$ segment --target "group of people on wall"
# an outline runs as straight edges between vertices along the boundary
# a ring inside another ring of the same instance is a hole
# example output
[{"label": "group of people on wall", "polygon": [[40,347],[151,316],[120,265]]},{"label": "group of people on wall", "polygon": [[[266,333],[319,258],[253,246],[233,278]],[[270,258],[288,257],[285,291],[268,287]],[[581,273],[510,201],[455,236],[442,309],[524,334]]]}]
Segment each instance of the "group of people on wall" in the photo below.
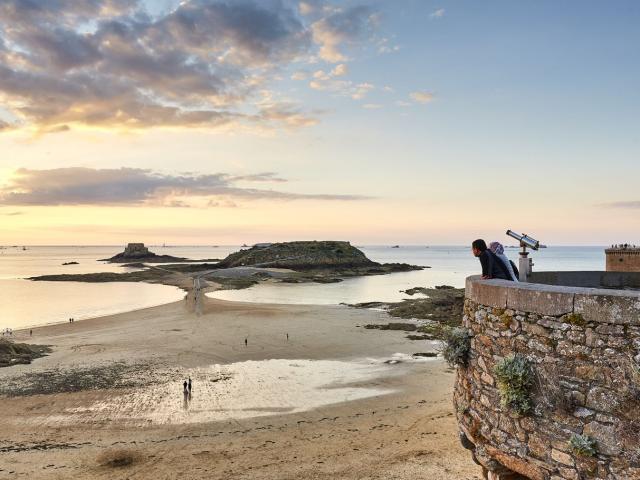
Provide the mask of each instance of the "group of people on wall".
[{"label": "group of people on wall", "polygon": [[508,259],[504,252],[504,246],[498,242],[491,242],[487,248],[486,242],[482,239],[478,239],[472,242],[472,254],[479,259],[482,269],[482,279],[501,279],[518,282],[519,272],[514,262]]}]

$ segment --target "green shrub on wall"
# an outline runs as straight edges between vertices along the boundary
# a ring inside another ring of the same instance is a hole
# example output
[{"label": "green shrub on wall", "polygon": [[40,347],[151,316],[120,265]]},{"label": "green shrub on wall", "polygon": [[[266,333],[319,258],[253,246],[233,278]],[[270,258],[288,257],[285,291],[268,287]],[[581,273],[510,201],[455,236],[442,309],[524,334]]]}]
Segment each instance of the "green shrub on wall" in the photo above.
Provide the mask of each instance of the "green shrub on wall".
[{"label": "green shrub on wall", "polygon": [[519,354],[505,358],[496,365],[494,370],[501,398],[501,402],[502,406],[508,408],[521,415],[527,415],[532,409],[531,390],[534,380],[534,373],[531,364],[527,358]]},{"label": "green shrub on wall", "polygon": [[464,328],[457,327],[449,330],[445,334],[445,345],[442,352],[443,356],[450,366],[460,365],[462,366],[466,365],[471,345],[471,336],[468,330]]},{"label": "green shrub on wall", "polygon": [[583,435],[573,434],[570,439],[569,446],[572,452],[577,455],[582,456],[591,457],[596,454],[596,441],[592,438],[588,436]]}]

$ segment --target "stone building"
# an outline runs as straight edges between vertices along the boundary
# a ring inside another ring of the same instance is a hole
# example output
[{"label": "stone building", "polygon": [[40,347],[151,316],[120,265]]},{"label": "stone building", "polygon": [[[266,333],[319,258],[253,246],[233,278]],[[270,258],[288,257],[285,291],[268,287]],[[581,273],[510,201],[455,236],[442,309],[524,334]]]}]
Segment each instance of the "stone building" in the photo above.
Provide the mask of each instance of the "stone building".
[{"label": "stone building", "polygon": [[531,283],[518,283],[472,277],[467,279],[463,322],[468,341],[466,358],[457,365],[454,402],[463,445],[471,451],[474,460],[483,467],[484,478],[492,480],[640,480],[640,291],[615,289],[622,286],[640,288],[640,273],[596,272],[541,272],[532,274]]},{"label": "stone building", "polygon": [[622,245],[613,245],[612,247],[605,250],[606,256],[606,270],[616,272],[640,272],[640,248],[634,245],[624,244]]},{"label": "stone building", "polygon": [[133,258],[138,257],[142,257],[150,255],[150,253],[147,247],[145,247],[144,243],[128,243],[123,253],[123,256]]}]

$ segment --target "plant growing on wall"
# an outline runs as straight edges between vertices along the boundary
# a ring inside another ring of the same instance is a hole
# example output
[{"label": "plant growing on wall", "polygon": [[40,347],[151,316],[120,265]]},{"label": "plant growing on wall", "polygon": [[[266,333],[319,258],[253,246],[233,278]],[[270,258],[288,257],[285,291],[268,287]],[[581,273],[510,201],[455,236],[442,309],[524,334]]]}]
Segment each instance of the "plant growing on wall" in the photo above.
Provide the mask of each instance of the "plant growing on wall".
[{"label": "plant growing on wall", "polygon": [[527,415],[532,409],[531,391],[534,380],[534,373],[531,364],[527,358],[519,354],[505,358],[496,365],[494,370],[501,398],[501,402],[502,406],[508,408],[521,415]]},{"label": "plant growing on wall", "polygon": [[596,441],[592,438],[588,436],[583,435],[573,434],[570,439],[569,446],[572,452],[577,455],[582,456],[591,457],[596,454]]},{"label": "plant growing on wall", "polygon": [[450,366],[460,365],[464,366],[467,362],[470,349],[471,336],[468,330],[464,328],[457,327],[449,330],[445,334],[445,344],[442,352],[443,356]]}]

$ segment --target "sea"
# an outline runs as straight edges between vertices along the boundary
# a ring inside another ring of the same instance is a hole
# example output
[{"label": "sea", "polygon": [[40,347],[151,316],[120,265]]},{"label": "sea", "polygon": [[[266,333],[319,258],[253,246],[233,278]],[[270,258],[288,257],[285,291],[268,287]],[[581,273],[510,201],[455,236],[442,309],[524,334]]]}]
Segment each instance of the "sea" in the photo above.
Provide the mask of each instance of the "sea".
[{"label": "sea", "polygon": [[[132,271],[127,267],[100,261],[124,250],[122,246],[2,246],[0,250],[0,330],[21,328],[79,320],[145,308],[181,300],[185,293],[176,287],[143,283],[120,282],[98,283],[31,281],[29,277],[51,274],[69,273],[118,272]],[[439,285],[462,287],[467,276],[479,273],[479,262],[472,255],[468,246],[423,246],[357,245],[369,258],[380,263],[395,262],[406,263],[428,267],[423,270],[385,275],[354,278],[331,284],[262,284],[242,290],[212,292],[208,296],[233,301],[286,304],[334,304],[376,301],[398,301],[410,297],[403,292],[411,287],[431,287]],[[535,270],[605,270],[604,246],[550,246],[531,253]],[[150,250],[156,253],[192,259],[221,259],[242,247],[238,246],[211,246],[150,246]],[[506,248],[506,254],[517,263],[519,251],[515,248]],[[68,262],[78,262],[71,265],[62,265]]]}]

